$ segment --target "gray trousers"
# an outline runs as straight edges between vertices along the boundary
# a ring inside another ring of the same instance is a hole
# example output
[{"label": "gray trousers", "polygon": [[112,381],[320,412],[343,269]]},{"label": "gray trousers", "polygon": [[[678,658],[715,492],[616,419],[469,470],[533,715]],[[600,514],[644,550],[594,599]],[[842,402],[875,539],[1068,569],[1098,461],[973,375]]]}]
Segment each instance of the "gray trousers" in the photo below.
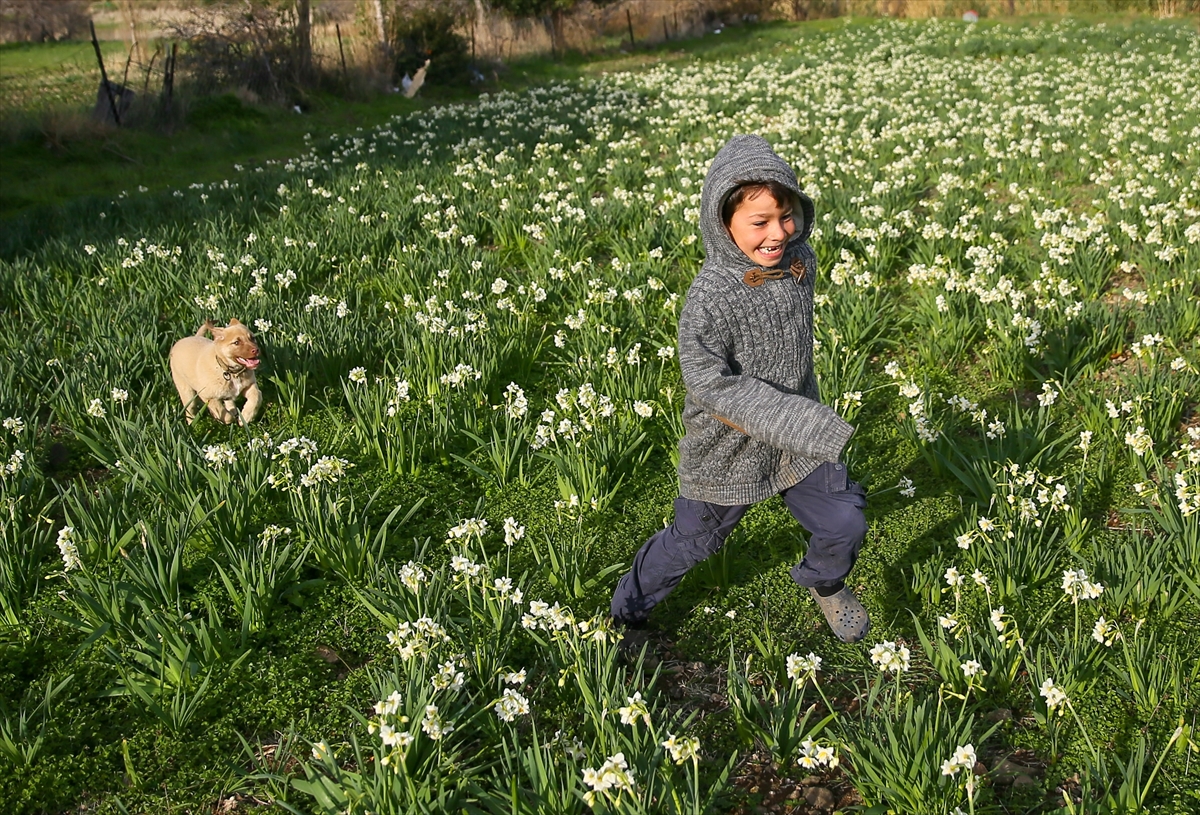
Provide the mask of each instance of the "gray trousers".
[{"label": "gray trousers", "polygon": [[[621,622],[637,624],[645,620],[651,610],[675,588],[690,569],[719,550],[748,509],[750,505],[723,506],[680,497],[674,501],[675,515],[672,525],[657,532],[637,552],[631,569],[618,583],[611,602],[611,614]],[[826,462],[801,482],[780,493],[790,512],[811,535],[808,548],[801,562],[791,569],[790,574],[797,584],[807,587],[832,586],[845,579],[854,565],[867,528],[863,512],[867,502],[864,488],[848,478],[845,464]]]}]

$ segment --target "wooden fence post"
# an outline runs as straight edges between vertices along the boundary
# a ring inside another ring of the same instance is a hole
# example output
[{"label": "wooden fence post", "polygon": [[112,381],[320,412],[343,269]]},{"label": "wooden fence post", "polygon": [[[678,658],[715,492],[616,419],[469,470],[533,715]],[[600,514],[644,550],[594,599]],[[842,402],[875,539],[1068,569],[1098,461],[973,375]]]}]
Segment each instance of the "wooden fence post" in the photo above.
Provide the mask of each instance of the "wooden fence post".
[{"label": "wooden fence post", "polygon": [[342,38],[340,31],[340,24],[335,23],[335,30],[337,37],[339,48],[343,78],[344,82],[346,79],[347,71]]},{"label": "wooden fence post", "polygon": [[171,43],[169,52],[165,60],[164,69],[164,76],[162,92],[162,98],[164,106],[168,109],[171,107],[173,99],[173,90],[175,74],[175,68],[177,57],[177,43]]},{"label": "wooden fence post", "polygon": [[635,40],[630,11],[628,7],[625,8],[626,14],[631,51],[635,46]]},{"label": "wooden fence post", "polygon": [[107,77],[106,71],[101,51],[96,34],[93,21],[89,20],[89,25],[91,36],[91,40],[96,54],[102,77],[102,84],[109,102],[111,111],[117,126],[121,126],[120,117],[116,102],[113,96],[112,89]]}]

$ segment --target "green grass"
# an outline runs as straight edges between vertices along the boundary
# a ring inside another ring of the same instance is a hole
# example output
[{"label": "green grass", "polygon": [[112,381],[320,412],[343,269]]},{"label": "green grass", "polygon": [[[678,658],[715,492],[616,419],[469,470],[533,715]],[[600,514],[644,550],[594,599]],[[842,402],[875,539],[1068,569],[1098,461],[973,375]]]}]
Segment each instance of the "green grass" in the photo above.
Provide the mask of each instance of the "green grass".
[{"label": "green grass", "polygon": [[[844,41],[870,52],[882,37],[901,42],[914,31],[835,20],[803,26],[748,26],[640,52],[517,63],[491,89],[542,85],[665,63],[712,72],[718,91],[691,90],[682,71],[633,96],[531,94],[449,112],[432,139],[413,117],[356,144],[325,138],[475,92],[430,89],[425,99],[314,100],[304,116],[220,97],[193,107],[190,126],[170,136],[128,131],[5,147],[5,157],[27,155],[17,171],[0,161],[3,180],[27,184],[0,239],[0,356],[7,358],[0,416],[24,415],[30,428],[0,444],[29,451],[30,480],[0,480],[15,518],[32,512],[33,528],[0,539],[12,563],[39,530],[47,536],[13,630],[0,629],[0,715],[31,704],[48,679],[75,678],[46,726],[44,750],[34,766],[0,774],[0,799],[26,815],[80,808],[102,813],[214,811],[231,795],[270,799],[312,763],[307,741],[288,754],[285,733],[329,741],[348,770],[374,772],[379,755],[347,761],[354,716],[382,698],[377,682],[397,682],[385,626],[368,611],[358,592],[385,586],[396,603],[409,596],[391,579],[410,557],[435,570],[458,551],[446,530],[470,516],[490,520],[483,558],[512,575],[529,599],[569,604],[577,614],[603,613],[620,565],[668,518],[677,484],[671,462],[680,384],[676,362],[620,368],[575,361],[641,340],[643,361],[673,334],[675,312],[661,310],[667,292],[684,292],[701,254],[684,208],[642,200],[614,215],[598,206],[576,230],[533,241],[522,233],[556,177],[578,184],[581,203],[654,184],[697,191],[712,136],[725,136],[744,107],[780,85],[719,90],[752,59],[778,52],[785,71],[800,67],[839,27],[862,26]],[[751,811],[765,791],[749,789],[762,754],[739,734],[723,692],[729,650],[742,661],[770,631],[776,655],[812,651],[826,658],[822,679],[844,735],[864,720],[892,720],[892,705],[863,704],[865,685],[880,684],[866,651],[881,639],[911,645],[914,670],[895,686],[897,708],[927,701],[967,710],[951,693],[958,660],[939,678],[917,641],[914,620],[937,634],[936,615],[954,610],[941,573],[992,551],[956,549],[954,535],[974,525],[971,494],[916,437],[885,363],[898,362],[924,390],[938,422],[951,412],[938,392],[965,394],[1008,418],[1014,390],[1031,411],[1037,388],[1020,347],[1011,381],[989,373],[973,347],[952,367],[919,351],[943,318],[914,307],[922,291],[903,281],[910,261],[963,247],[913,232],[880,275],[894,302],[882,340],[852,351],[870,361],[860,382],[835,365],[819,373],[826,399],[862,387],[850,467],[872,492],[869,536],[851,579],[873,616],[872,640],[853,646],[834,642],[817,610],[786,573],[804,549],[803,533],[778,500],[753,507],[723,551],[691,572],[651,619],[674,658],[652,692],[667,708],[700,714],[686,732],[703,738],[701,777],[728,797],[717,811]],[[109,695],[132,662],[129,639],[86,645],[74,604],[92,575],[130,591],[134,566],[185,537],[180,599],[146,615],[186,627],[209,608],[234,638],[240,618],[216,570],[230,565],[224,542],[257,552],[267,523],[293,527],[295,542],[337,552],[354,540],[350,522],[328,534],[318,514],[274,487],[239,506],[238,497],[261,485],[250,437],[315,438],[322,454],[348,458],[354,469],[326,494],[371,507],[366,526],[424,499],[420,512],[387,538],[387,570],[363,580],[310,554],[302,577],[322,581],[271,602],[264,627],[225,654],[198,716],[174,735],[136,698]],[[999,686],[1004,648],[981,654],[991,601],[975,588],[963,601],[964,639],[941,634],[959,657],[982,656],[993,678],[970,702],[973,740],[987,763],[1023,748],[1041,768],[1035,793],[1012,792],[983,778],[981,813],[1052,812],[1072,774],[1099,784],[1073,720],[1057,741],[1036,721],[1045,652],[1070,664],[1052,675],[1088,679],[1074,695],[1088,734],[1121,761],[1143,733],[1161,750],[1180,713],[1195,709],[1195,675],[1150,710],[1134,709],[1114,650],[1070,637],[1073,620],[1053,575],[1002,599],[1035,649],[1012,684]],[[828,276],[840,248],[864,253],[835,223],[875,224],[869,204],[916,210],[921,223],[972,208],[1011,215],[974,183],[932,195],[944,158],[983,153],[976,133],[963,145],[934,147],[917,166],[923,182],[878,196],[870,174],[895,145],[909,150],[938,109],[935,82],[909,88],[896,118],[914,129],[884,136],[860,90],[822,128],[770,131],[800,159],[814,158],[821,220],[823,359],[863,293]],[[631,470],[612,504],[576,522],[559,514],[555,466],[526,450],[530,482],[500,484],[467,465],[488,465],[465,431],[487,435],[509,380],[529,389],[528,432],[559,389],[589,381],[618,400],[659,400],[644,462]],[[1107,613],[1130,638],[1160,631],[1180,662],[1195,665],[1197,605],[1166,565],[1179,548],[1160,530],[1152,544],[1176,613],[1153,591],[1136,612],[1113,597],[1144,582],[1108,550],[1143,550],[1147,537],[1104,532],[1107,511],[1135,504],[1130,485],[1141,478],[1105,419],[1090,424],[1082,391],[1054,405],[1053,419],[1070,437],[1087,425],[1111,456],[1109,477],[1085,483],[1078,495],[1095,530],[1074,552],[1062,542],[1029,550],[1054,567],[1085,565],[1108,589],[1084,614]],[[166,349],[205,317],[263,319],[265,410],[247,433],[203,419],[184,426],[166,368]],[[592,737],[576,684],[521,629],[479,626],[487,647],[464,637],[452,647],[475,654],[496,648],[510,667],[529,667],[536,725]],[[499,746],[527,745],[528,726],[496,731],[494,675],[468,680],[477,734],[430,777],[478,773],[503,799],[510,779],[493,777]],[[417,443],[420,471],[390,474],[357,434],[429,421],[433,403],[455,418]],[[1026,45],[1004,33],[965,45],[941,30],[913,69],[950,64],[971,76],[991,70],[992,50]],[[424,298],[463,300],[449,319],[479,305],[492,327],[464,340],[415,328]],[[1021,247],[1003,268],[1023,293],[1039,278],[1038,234],[1011,217],[993,226]],[[1044,155],[1050,168],[1029,180],[1036,213],[1081,171],[1070,151]],[[355,394],[391,392],[395,374],[413,378],[414,398],[393,419],[372,420]],[[620,669],[607,708],[612,732],[588,745],[591,767],[620,747],[612,711],[648,679]],[[1170,795],[1196,794],[1195,764],[1172,752],[1152,802],[1166,812]],[[548,289],[547,298],[516,317],[495,303],[494,279]],[[60,573],[53,533],[69,522],[80,526],[87,572]],[[478,391],[436,390],[437,377],[460,360],[487,369]],[[843,767],[819,777],[839,792],[861,782],[863,754],[847,743]],[[717,126],[654,104],[656,92],[669,102],[694,94],[725,121]],[[577,592],[540,555],[547,545],[583,564]],[[549,338],[578,307],[596,318],[557,351]],[[293,172],[253,165],[306,152],[308,131],[319,144],[313,161]],[[642,308],[617,293],[607,307],[585,299],[590,282],[643,293]],[[473,610],[428,592],[430,615],[457,625]],[[1195,287],[1193,253],[1173,266],[1146,259],[1161,276]],[[231,444],[239,462],[218,474],[201,453],[206,445]],[[552,143],[564,130],[562,154],[533,160],[515,144]],[[498,529],[507,515],[528,526],[527,537],[508,550]],[[872,143],[861,177],[835,168],[861,153],[846,137]],[[918,768],[935,791],[950,789],[936,768],[954,744]],[[886,85],[911,83],[877,57],[863,65]],[[1058,62],[1039,53],[995,68],[1020,73]],[[307,381],[307,398],[290,414],[290,396],[284,372]],[[1147,309],[1122,342],[1166,327]],[[951,442],[978,451],[979,432],[963,418]],[[602,108],[612,117],[590,133],[573,115]],[[715,778],[728,754],[738,753],[737,784]],[[827,100],[792,90],[786,103],[820,110]],[[1136,219],[1138,200],[1108,210],[1111,220]],[[436,237],[448,220],[478,243]],[[986,717],[1002,710],[1014,717],[992,736]],[[109,418],[93,420],[82,411],[97,396]],[[309,812],[317,805],[293,788],[288,802]],[[993,172],[983,160],[961,170],[965,179]],[[902,476],[917,483],[915,499],[892,488]],[[1079,456],[1068,454],[1054,471],[1075,474]],[[219,280],[220,305],[196,303]],[[127,406],[107,398],[115,386],[130,388]],[[299,274],[289,290],[273,276],[288,268]],[[407,698],[429,684],[423,675],[403,686]],[[329,295],[331,306],[311,311],[309,295]],[[508,179],[497,152],[518,154]],[[486,140],[462,153],[450,148],[475,135]],[[1193,364],[1195,341],[1172,336]],[[653,155],[676,155],[660,176]],[[1134,251],[1112,226],[1120,257]],[[367,382],[350,385],[357,365],[366,366]],[[261,272],[267,293],[245,292]],[[1129,46],[1156,57],[1150,38]],[[109,549],[129,529],[126,552]],[[189,189],[227,177],[236,184]],[[569,275],[548,272],[581,261]],[[1045,611],[1049,627],[1030,630]]]},{"label": "green grass", "polygon": [[[100,74],[92,44],[88,42],[61,42],[43,44],[17,43],[0,45],[0,120],[20,120],[40,111],[90,108],[99,86]],[[101,46],[110,80],[119,81],[123,75],[126,50],[121,42],[102,42]]]},{"label": "green grass", "polygon": [[[32,43],[12,43],[0,44],[0,81],[10,81],[23,78],[31,78],[34,74],[65,71],[97,70],[94,49],[90,41],[72,41],[66,42]],[[124,44],[118,41],[105,41],[100,44],[110,73],[119,65],[118,57],[123,59],[127,50]]]},{"label": "green grass", "polygon": [[[88,123],[85,114],[92,106],[99,76],[91,43],[20,44],[0,46],[0,90],[10,103],[0,102],[0,220],[37,208],[54,205],[85,196],[111,197],[143,187],[155,191],[230,178],[236,164],[249,165],[296,156],[307,148],[306,134],[318,142],[332,135],[376,126],[395,116],[436,104],[470,100],[480,93],[598,76],[602,73],[643,69],[656,64],[732,57],[790,45],[799,31],[828,31],[865,22],[838,19],[798,24],[780,23],[736,26],[702,37],[659,44],[623,53],[617,40],[600,53],[568,52],[560,61],[547,56],[526,58],[499,69],[494,78],[477,88],[446,88],[428,84],[416,100],[383,93],[366,100],[346,99],[327,94],[309,95],[303,115],[286,108],[245,104],[256,115],[227,115],[195,125],[204,118],[186,115],[184,124],[167,134],[153,127],[120,130]],[[110,78],[123,66],[125,47],[117,41],[102,43]]]}]

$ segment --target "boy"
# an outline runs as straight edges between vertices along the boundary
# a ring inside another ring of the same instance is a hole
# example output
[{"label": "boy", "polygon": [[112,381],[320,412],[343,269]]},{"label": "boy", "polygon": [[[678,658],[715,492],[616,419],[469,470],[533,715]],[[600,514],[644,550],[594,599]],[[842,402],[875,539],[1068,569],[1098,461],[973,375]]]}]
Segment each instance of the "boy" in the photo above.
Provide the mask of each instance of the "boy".
[{"label": "boy", "polygon": [[836,636],[846,643],[863,639],[870,628],[866,612],[845,583],[866,532],[864,490],[849,478],[839,456],[854,429],[820,401],[812,367],[814,253],[806,241],[812,227],[814,209],[792,170],[760,136],[734,136],[714,158],[703,186],[700,216],[706,259],[689,290],[679,323],[679,358],[686,391],[679,465],[680,497],[675,500],[675,523],[652,536],[636,554],[632,569],[619,581],[610,606],[615,621],[633,629],[643,625],[651,609],[665,598],[691,567],[718,551],[750,505],[777,494],[812,536],[804,559],[790,571],[793,579],[810,591]]}]

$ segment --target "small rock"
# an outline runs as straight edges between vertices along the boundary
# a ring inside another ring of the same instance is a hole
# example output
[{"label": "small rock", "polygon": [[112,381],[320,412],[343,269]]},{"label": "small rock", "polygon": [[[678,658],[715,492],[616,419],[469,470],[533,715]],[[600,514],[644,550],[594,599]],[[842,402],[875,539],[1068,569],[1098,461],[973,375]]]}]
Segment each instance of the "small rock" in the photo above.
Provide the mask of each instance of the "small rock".
[{"label": "small rock", "polygon": [[988,721],[997,722],[1011,720],[1013,717],[1012,711],[1008,709],[999,709],[989,712],[985,717]]},{"label": "small rock", "polygon": [[315,650],[316,655],[324,661],[331,664],[339,662],[342,658],[331,648],[324,645],[318,645]]},{"label": "small rock", "polygon": [[1036,774],[1036,770],[1006,758],[1002,758],[996,762],[991,771],[995,783],[1000,785],[1017,784],[1019,778],[1031,779],[1028,783],[1037,783],[1032,780],[1032,776]]},{"label": "small rock", "polygon": [[996,762],[992,769],[992,774],[997,782],[1002,784],[1011,783],[1015,777],[1026,772],[1026,768],[1005,758]]},{"label": "small rock", "polygon": [[798,788],[794,788],[788,792],[787,797],[790,800],[797,800],[802,796],[803,790],[797,787]]},{"label": "small rock", "polygon": [[836,806],[837,800],[831,791],[824,787],[817,786],[806,789],[804,793],[804,797],[808,804],[815,808],[823,810],[831,810]]},{"label": "small rock", "polygon": [[1036,780],[1027,774],[1019,774],[1012,781],[1014,787],[1027,787],[1036,786],[1037,784]]},{"label": "small rock", "polygon": [[811,775],[804,778],[800,783],[801,785],[806,787],[817,786],[821,784],[823,779],[819,776]]}]

